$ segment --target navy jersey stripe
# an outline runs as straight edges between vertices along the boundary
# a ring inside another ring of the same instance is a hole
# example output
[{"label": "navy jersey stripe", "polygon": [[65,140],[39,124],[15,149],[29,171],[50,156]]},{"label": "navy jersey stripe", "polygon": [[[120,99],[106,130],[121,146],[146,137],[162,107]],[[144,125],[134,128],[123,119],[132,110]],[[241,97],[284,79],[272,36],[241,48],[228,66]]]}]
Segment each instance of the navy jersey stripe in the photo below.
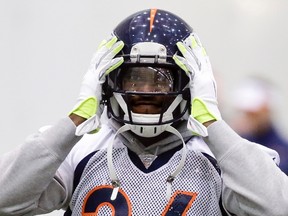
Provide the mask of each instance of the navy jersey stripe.
[{"label": "navy jersey stripe", "polygon": [[[95,151],[89,154],[83,159],[80,162],[77,166],[74,172],[73,187],[73,192],[74,192],[81,179],[82,174],[88,162],[91,158],[97,151]],[[71,211],[70,207],[68,207],[64,214],[64,216],[70,216],[72,215],[72,211]]]},{"label": "navy jersey stripe", "polygon": [[149,168],[147,170],[137,154],[128,149],[128,154],[131,160],[136,167],[142,171],[142,172],[147,173],[157,170],[160,167],[166,164],[171,158],[174,154],[182,148],[182,146],[180,145],[175,148],[168,151],[159,155],[158,156],[153,162]]},{"label": "navy jersey stripe", "polygon": [[74,173],[73,189],[73,193],[74,192],[76,188],[79,183],[83,172],[88,162],[91,158],[97,151],[95,151],[93,152],[88,155],[83,159],[80,162],[77,166]]}]

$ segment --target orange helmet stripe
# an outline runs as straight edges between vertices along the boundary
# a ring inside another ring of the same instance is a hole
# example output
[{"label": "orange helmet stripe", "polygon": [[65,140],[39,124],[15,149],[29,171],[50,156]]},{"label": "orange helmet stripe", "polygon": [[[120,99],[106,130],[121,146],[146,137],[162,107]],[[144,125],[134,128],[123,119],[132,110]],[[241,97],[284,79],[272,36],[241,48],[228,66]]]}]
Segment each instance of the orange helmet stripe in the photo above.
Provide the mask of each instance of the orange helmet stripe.
[{"label": "orange helmet stripe", "polygon": [[153,25],[155,16],[157,11],[157,9],[151,9],[150,12],[150,32],[152,32]]}]

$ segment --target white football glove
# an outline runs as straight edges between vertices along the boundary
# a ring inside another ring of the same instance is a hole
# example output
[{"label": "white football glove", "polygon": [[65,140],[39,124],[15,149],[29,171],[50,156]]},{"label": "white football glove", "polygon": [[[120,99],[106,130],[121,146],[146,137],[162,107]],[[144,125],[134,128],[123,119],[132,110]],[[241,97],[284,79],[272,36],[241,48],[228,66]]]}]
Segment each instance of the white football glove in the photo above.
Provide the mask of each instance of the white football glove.
[{"label": "white football glove", "polygon": [[183,42],[177,42],[177,46],[181,53],[182,53],[183,57],[175,54],[173,58],[175,62],[181,69],[185,71],[187,75],[190,79],[189,85],[191,97],[191,115],[189,116],[187,128],[193,132],[193,134],[199,135],[204,137],[208,136],[207,128],[202,124],[211,120],[221,120],[221,115],[218,109],[217,94],[217,88],[209,58],[198,37],[195,33],[191,33]]},{"label": "white football glove", "polygon": [[100,102],[102,98],[102,85],[105,81],[105,77],[112,71],[121,65],[124,61],[123,57],[114,58],[122,49],[125,44],[121,41],[117,41],[117,37],[112,35],[112,37],[107,40],[103,40],[99,46],[91,61],[90,66],[83,79],[82,82],[79,96],[76,104],[71,112],[82,117],[88,119],[78,126],[76,130],[76,135],[80,136],[86,133],[90,133],[97,132],[100,128],[100,117],[103,111],[100,107]]}]

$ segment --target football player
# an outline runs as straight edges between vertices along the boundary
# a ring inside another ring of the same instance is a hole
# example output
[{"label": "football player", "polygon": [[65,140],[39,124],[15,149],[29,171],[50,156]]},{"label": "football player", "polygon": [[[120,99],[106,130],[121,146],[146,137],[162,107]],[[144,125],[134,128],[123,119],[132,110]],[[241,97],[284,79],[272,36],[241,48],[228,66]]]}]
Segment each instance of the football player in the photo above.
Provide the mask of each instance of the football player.
[{"label": "football player", "polygon": [[241,216],[254,215],[288,215],[287,198],[282,190],[288,190],[286,177],[277,166],[279,159],[276,152],[241,138],[222,119],[217,103],[217,89],[209,59],[195,31],[182,19],[173,13],[158,9],[150,9],[137,12],[126,18],[116,26],[110,38],[101,43],[83,80],[78,101],[68,116],[55,124],[32,135],[16,150],[2,156],[0,160],[1,168],[0,215],[32,215],[48,213],[56,209],[66,209],[65,215],[199,215],[237,215]]}]

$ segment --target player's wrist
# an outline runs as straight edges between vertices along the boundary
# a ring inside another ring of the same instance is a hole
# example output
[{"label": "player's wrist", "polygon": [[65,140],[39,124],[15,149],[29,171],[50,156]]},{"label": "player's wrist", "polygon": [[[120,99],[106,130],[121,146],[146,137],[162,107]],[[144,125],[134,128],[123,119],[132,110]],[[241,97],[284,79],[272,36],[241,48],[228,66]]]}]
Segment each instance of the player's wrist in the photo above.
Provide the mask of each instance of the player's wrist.
[{"label": "player's wrist", "polygon": [[76,114],[72,113],[69,115],[69,117],[73,122],[75,125],[76,126],[80,125],[82,123],[87,120],[87,119],[80,116]]},{"label": "player's wrist", "polygon": [[207,127],[211,125],[213,123],[217,121],[218,120],[212,120],[202,123],[205,127]]}]

